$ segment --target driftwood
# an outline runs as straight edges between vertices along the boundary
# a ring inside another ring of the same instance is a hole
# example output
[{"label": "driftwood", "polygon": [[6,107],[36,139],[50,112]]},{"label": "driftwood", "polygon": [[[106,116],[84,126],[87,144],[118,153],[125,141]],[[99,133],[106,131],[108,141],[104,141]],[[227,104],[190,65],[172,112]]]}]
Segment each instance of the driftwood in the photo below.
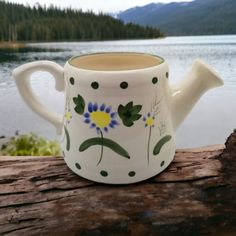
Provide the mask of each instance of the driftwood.
[{"label": "driftwood", "polygon": [[186,236],[205,235],[230,236],[236,235],[236,131],[227,139],[226,146],[218,146],[186,150],[178,150],[174,161],[165,172],[153,178],[138,184],[117,186],[97,184],[76,176],[67,167],[61,157],[0,157],[0,235],[112,235],[116,236],[127,235],[137,236],[142,235],[176,235]]}]

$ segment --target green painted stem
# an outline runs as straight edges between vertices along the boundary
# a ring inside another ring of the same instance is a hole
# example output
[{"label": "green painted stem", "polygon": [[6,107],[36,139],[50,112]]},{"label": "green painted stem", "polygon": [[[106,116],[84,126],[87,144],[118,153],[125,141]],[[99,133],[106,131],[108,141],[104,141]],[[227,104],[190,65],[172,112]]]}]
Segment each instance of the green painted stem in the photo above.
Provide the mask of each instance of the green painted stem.
[{"label": "green painted stem", "polygon": [[122,156],[128,159],[130,159],[130,156],[128,152],[122,147],[118,144],[112,140],[106,138],[96,137],[97,138],[93,138],[86,140],[80,145],[79,150],[81,152],[85,151],[86,150],[92,146],[97,145],[103,145],[105,148],[105,146],[109,148],[113,151]]},{"label": "green painted stem", "polygon": [[101,139],[102,139],[101,150],[100,158],[97,164],[97,167],[99,165],[102,160],[103,154],[103,134],[101,130],[100,129]]},{"label": "green painted stem", "polygon": [[169,135],[167,135],[160,140],[158,142],[155,146],[153,151],[153,155],[158,155],[160,152],[162,148],[166,143],[170,141],[172,137]]},{"label": "green painted stem", "polygon": [[150,126],[149,134],[148,141],[147,155],[148,165],[149,163],[150,156],[149,153],[150,145],[151,133],[152,127]]},{"label": "green painted stem", "polygon": [[66,150],[69,151],[70,149],[70,138],[69,133],[66,126],[64,126],[64,129],[66,137]]}]

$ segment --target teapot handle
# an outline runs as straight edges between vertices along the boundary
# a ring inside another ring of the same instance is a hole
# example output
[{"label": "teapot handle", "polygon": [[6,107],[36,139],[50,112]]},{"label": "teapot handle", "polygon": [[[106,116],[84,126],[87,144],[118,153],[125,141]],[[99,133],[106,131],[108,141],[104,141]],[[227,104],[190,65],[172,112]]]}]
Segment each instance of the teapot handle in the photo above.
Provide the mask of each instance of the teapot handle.
[{"label": "teapot handle", "polygon": [[55,80],[55,89],[58,91],[65,91],[64,70],[60,65],[50,61],[36,61],[38,62],[33,62],[25,64],[15,69],[12,74],[13,78],[15,81],[20,94],[28,106],[35,112],[40,116],[54,125],[59,135],[62,131],[63,121],[63,116],[57,113],[49,111],[44,105],[42,105],[33,91],[30,82],[30,78],[33,73],[39,71],[45,71],[51,73]]}]

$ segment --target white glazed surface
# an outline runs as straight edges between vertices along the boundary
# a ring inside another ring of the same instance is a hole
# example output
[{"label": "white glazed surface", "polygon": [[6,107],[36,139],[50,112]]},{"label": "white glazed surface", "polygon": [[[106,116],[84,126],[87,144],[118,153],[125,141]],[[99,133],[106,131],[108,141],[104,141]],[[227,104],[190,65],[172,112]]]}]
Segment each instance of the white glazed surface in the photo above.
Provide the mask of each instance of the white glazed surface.
[{"label": "white glazed surface", "polygon": [[[103,183],[124,184],[137,182],[154,176],[164,170],[170,163],[173,159],[175,151],[175,141],[171,118],[170,105],[170,93],[168,83],[168,65],[164,62],[160,65],[144,69],[117,72],[89,71],[76,68],[67,63],[65,67],[66,89],[67,98],[66,111],[71,111],[71,117],[70,121],[64,120],[64,125],[67,127],[70,138],[70,150],[66,150],[67,141],[64,131],[62,137],[62,145],[67,165],[77,174],[88,179]],[[102,161],[97,165],[100,157],[101,149],[99,145],[93,146],[82,152],[79,151],[79,146],[87,139],[96,137],[100,137],[95,128],[89,128],[90,124],[86,124],[84,116],[76,113],[74,109],[75,105],[72,99],[79,94],[83,97],[86,104],[84,114],[88,109],[88,103],[97,103],[98,107],[104,103],[107,106],[111,106],[112,113],[117,111],[120,104],[125,105],[131,101],[135,105],[141,105],[143,109],[138,113],[143,116],[130,127],[124,125],[121,118],[117,114],[116,119],[119,124],[113,128],[108,128],[108,132],[103,132],[103,136],[114,141],[124,148],[130,154],[130,159],[124,157],[112,151],[112,150],[104,146]],[[158,141],[167,135],[171,135],[171,139],[162,148],[160,154],[153,156],[153,150]],[[145,122],[143,119],[149,112],[152,118],[154,114],[155,116],[153,127],[149,126],[145,127]],[[96,81],[99,85],[99,89],[92,89],[91,84]],[[119,86],[124,81],[128,83],[128,88],[124,89]],[[155,85],[152,81],[155,77],[159,79]],[[73,86],[70,82],[71,77],[75,80]],[[148,143],[151,128],[150,144],[148,150]],[[101,175],[102,171],[106,172],[107,176]],[[81,170],[75,166],[79,164]],[[129,176],[131,172],[135,176]]]},{"label": "white glazed surface", "polygon": [[[154,176],[163,171],[173,160],[175,152],[175,131],[185,118],[202,95],[209,89],[223,85],[222,81],[216,72],[202,61],[198,59],[194,63],[192,69],[180,83],[172,87],[169,86],[168,75],[169,75],[167,63],[164,61],[159,65],[141,69],[113,71],[100,71],[77,68],[67,62],[64,68],[50,61],[41,61],[29,63],[21,66],[13,71],[13,76],[21,96],[32,110],[45,119],[53,124],[61,136],[62,151],[65,161],[71,170],[82,177],[98,182],[112,184],[128,184],[138,182]],[[46,71],[54,76],[57,90],[66,92],[65,112],[63,116],[52,112],[42,105],[33,92],[30,83],[31,74],[39,70]],[[136,110],[131,123],[124,120],[120,107],[127,108]],[[106,111],[106,117],[101,122],[109,121],[106,126],[100,127],[95,118],[102,104],[110,111],[101,110],[102,118]],[[120,86],[126,81],[127,88]],[[78,100],[80,105],[78,110]]]}]

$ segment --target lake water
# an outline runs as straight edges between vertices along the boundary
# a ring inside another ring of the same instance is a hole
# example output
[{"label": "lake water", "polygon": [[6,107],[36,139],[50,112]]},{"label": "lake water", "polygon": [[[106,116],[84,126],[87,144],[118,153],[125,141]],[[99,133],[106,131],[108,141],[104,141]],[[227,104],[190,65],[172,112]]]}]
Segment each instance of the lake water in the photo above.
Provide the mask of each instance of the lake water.
[{"label": "lake water", "polygon": [[[205,94],[178,130],[177,135],[177,147],[195,147],[199,146],[224,143],[226,139],[236,126],[236,35],[231,36],[208,36],[186,37],[171,37],[163,39],[153,40],[108,41],[104,42],[43,43],[31,44],[28,48],[15,51],[4,50],[0,50],[0,135],[13,135],[17,129],[21,133],[34,132],[48,138],[58,138],[54,128],[31,111],[20,98],[15,85],[11,78],[11,71],[18,66],[24,63],[36,60],[51,60],[63,65],[72,56],[97,52],[112,51],[127,51],[144,52],[158,55],[165,58],[169,65],[170,69],[170,80],[171,84],[178,82],[186,73],[191,67],[192,62],[196,58],[201,58],[211,65],[219,72],[225,83],[224,87],[212,90]],[[54,83],[52,78],[49,74],[42,72],[38,72],[33,75],[32,81],[34,89],[44,104],[58,112],[62,112],[64,103],[64,95],[54,91]]]}]

